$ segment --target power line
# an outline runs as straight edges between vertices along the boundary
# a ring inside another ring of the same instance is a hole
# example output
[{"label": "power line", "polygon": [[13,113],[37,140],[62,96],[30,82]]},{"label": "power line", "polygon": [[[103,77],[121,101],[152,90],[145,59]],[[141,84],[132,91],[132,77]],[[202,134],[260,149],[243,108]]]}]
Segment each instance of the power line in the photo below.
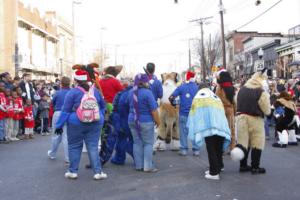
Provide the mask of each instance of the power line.
[{"label": "power line", "polygon": [[281,0],[280,0],[274,4],[266,10],[251,20],[239,27],[234,30],[238,30],[248,25],[263,15],[269,11],[281,2],[283,1]]}]

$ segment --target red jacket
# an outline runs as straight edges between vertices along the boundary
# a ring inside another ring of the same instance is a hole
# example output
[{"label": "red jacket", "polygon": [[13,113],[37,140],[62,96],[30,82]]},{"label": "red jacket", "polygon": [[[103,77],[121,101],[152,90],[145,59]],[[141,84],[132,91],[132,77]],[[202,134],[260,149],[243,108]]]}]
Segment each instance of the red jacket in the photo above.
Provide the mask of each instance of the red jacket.
[{"label": "red jacket", "polygon": [[27,128],[34,128],[35,124],[33,113],[33,111],[32,106],[25,106],[24,109],[24,127]]},{"label": "red jacket", "polygon": [[6,109],[6,102],[7,100],[4,93],[0,92],[0,106],[3,108],[0,108],[0,120],[4,119],[6,116],[6,111],[1,109]]},{"label": "red jacket", "polygon": [[104,99],[107,103],[113,103],[113,100],[116,94],[121,91],[123,90],[123,86],[121,85],[120,81],[113,77],[108,77],[110,78],[105,78],[100,80],[99,83],[103,93]]},{"label": "red jacket", "polygon": [[8,99],[7,97],[6,106],[7,111],[6,116],[8,118],[13,118],[14,114],[14,110],[13,107],[14,109],[13,103],[13,99]]},{"label": "red jacket", "polygon": [[23,108],[24,110],[23,105],[23,101],[21,97],[17,97],[19,98],[13,99],[14,110],[14,114],[13,119],[15,120],[19,120],[23,119],[23,110],[24,112]]}]

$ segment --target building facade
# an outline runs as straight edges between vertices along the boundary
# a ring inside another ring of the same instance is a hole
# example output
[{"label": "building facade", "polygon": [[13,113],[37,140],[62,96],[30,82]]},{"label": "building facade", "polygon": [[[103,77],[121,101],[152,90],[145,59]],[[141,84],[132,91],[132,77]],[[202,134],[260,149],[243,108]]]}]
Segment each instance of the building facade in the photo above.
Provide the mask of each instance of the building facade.
[{"label": "building facade", "polygon": [[32,73],[34,79],[53,79],[62,75],[70,75],[69,67],[73,64],[74,54],[69,52],[74,50],[72,43],[73,33],[73,28],[56,16],[55,12],[47,12],[45,16],[41,16],[38,10],[34,8],[24,6],[24,4],[16,0],[10,0],[11,4],[1,0],[2,3],[0,4],[2,19],[5,23],[1,23],[0,38],[1,38],[0,49],[4,49],[1,53],[0,73],[1,72],[7,71],[15,75],[22,76],[23,73],[28,72]]}]

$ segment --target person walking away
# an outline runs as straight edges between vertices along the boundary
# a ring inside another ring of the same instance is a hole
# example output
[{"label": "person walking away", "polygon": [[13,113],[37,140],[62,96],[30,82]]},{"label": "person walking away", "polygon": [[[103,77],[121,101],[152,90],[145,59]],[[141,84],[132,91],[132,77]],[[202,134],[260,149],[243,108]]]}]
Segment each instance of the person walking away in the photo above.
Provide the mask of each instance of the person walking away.
[{"label": "person walking away", "polygon": [[54,133],[55,129],[55,125],[61,113],[62,107],[64,103],[65,98],[67,94],[70,90],[70,84],[71,80],[67,77],[62,77],[60,82],[61,84],[61,89],[57,91],[54,95],[52,100],[52,104],[54,109],[54,112],[52,121],[52,125],[53,131],[51,141],[51,149],[47,151],[48,156],[51,160],[56,158],[56,154],[60,143],[63,142],[64,154],[65,163],[68,164],[69,162],[68,146],[67,133],[67,125],[63,125],[63,132],[60,136]]},{"label": "person walking away", "polygon": [[20,127],[19,126],[20,120],[24,119],[23,118],[23,114],[24,110],[23,105],[23,101],[21,97],[18,94],[16,90],[16,88],[15,87],[12,91],[13,105],[13,112],[14,110],[13,119],[13,131],[11,140],[14,141],[18,141],[17,135],[18,135]]},{"label": "person walking away", "polygon": [[130,107],[129,115],[128,120],[128,124],[131,131],[134,143],[133,144],[133,152],[135,164],[135,168],[137,171],[152,172],[156,172],[159,170],[153,166],[153,152],[154,136],[154,132],[155,124],[158,128],[160,124],[159,116],[157,109],[158,107],[152,92],[149,87],[149,80],[147,74],[137,74],[135,77],[133,89],[129,92],[128,100]]},{"label": "person walking away", "polygon": [[235,89],[232,82],[232,78],[229,72],[225,70],[222,71],[221,70],[217,77],[217,82],[218,84],[216,90],[216,95],[220,98],[222,102],[224,107],[225,113],[231,133],[231,139],[230,150],[231,150],[235,147],[236,143],[235,134],[235,117],[234,119],[235,113],[235,107],[234,103]]},{"label": "person walking away", "polygon": [[[170,101],[173,106],[174,104],[175,106],[174,101],[178,95],[180,99],[179,110],[179,118],[180,140],[180,150],[179,154],[183,156],[186,156],[188,151],[188,135],[189,129],[187,125],[187,121],[188,117],[191,107],[193,99],[196,94],[198,90],[198,86],[195,82],[194,76],[195,78],[195,73],[188,71],[186,74],[186,82],[177,88],[169,98]],[[200,148],[197,144],[193,143],[193,147],[192,148],[194,157],[195,156],[199,156],[200,152]]]},{"label": "person walking away", "polygon": [[116,94],[124,89],[122,85],[118,79],[116,78],[118,74],[122,71],[117,68],[112,66],[110,66],[104,69],[104,71],[105,75],[103,76],[99,82],[104,98],[107,104],[108,103],[112,104],[115,96]]},{"label": "person walking away", "polygon": [[45,93],[43,97],[42,95],[42,98],[39,104],[39,106],[38,108],[40,113],[41,127],[41,134],[42,136],[49,135],[48,125],[49,123],[49,108],[50,110],[49,96],[46,94]]},{"label": "person walking away", "polygon": [[24,108],[24,121],[25,135],[25,139],[33,139],[34,137],[34,133],[33,131],[35,124],[33,113],[33,109],[32,102],[30,99],[27,99]]},{"label": "person walking away", "polygon": [[83,142],[85,142],[88,152],[90,162],[94,172],[93,179],[98,180],[107,178],[107,174],[102,171],[102,169],[98,152],[98,144],[101,130],[104,122],[105,104],[104,100],[99,91],[93,85],[90,87],[87,80],[88,76],[87,72],[83,70],[76,70],[74,77],[77,87],[71,89],[66,95],[62,108],[61,113],[55,125],[56,129],[54,133],[62,135],[64,124],[67,123],[68,150],[70,163],[68,171],[65,173],[65,177],[71,179],[76,179],[78,176],[78,170],[83,146]]},{"label": "person walking away", "polygon": [[154,74],[155,72],[155,64],[153,63],[147,63],[146,67],[146,71],[149,79],[150,88],[154,96],[156,102],[159,100],[157,99],[161,99],[163,95],[163,89],[162,84],[157,78]]},{"label": "person walking away", "polygon": [[119,124],[114,127],[116,129],[117,135],[117,139],[115,147],[115,154],[113,158],[111,159],[111,163],[118,165],[124,165],[126,158],[126,153],[127,153],[133,157],[133,140],[130,129],[128,124],[129,108],[128,96],[130,91],[132,88],[132,86],[128,86],[122,91],[117,94],[114,100],[113,106],[114,108],[113,114],[119,116],[117,117],[116,117],[114,125]]},{"label": "person walking away", "polygon": [[193,100],[191,111],[189,113],[187,125],[189,128],[189,138],[200,147],[203,143],[203,139],[205,142],[208,155],[209,166],[209,170],[205,172],[205,179],[220,180],[220,172],[224,170],[223,160],[222,155],[224,150],[229,146],[231,138],[231,134],[225,112],[223,104],[220,98],[216,95],[206,86],[202,86],[202,90],[201,88],[196,95]]}]

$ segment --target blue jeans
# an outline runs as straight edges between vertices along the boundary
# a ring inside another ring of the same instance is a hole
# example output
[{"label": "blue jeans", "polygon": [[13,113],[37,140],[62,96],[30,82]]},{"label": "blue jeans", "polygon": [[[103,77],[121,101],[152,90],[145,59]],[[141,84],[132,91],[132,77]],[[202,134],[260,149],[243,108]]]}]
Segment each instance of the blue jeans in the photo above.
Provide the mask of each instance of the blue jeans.
[{"label": "blue jeans", "polygon": [[77,173],[78,171],[81,156],[83,145],[83,141],[84,141],[87,148],[89,159],[92,167],[95,174],[101,172],[102,170],[98,149],[98,145],[100,134],[101,128],[103,128],[99,124],[99,122],[94,122],[92,123],[82,123],[78,125],[73,124],[69,123],[67,124],[67,128],[68,146],[70,163],[69,167],[69,171],[73,173]]},{"label": "blue jeans", "polygon": [[270,135],[269,132],[269,121],[267,117],[265,117],[264,120],[264,124],[265,136],[269,136]]},{"label": "blue jeans", "polygon": [[55,111],[52,120],[52,127],[53,127],[52,131],[51,146],[50,153],[49,153],[51,157],[56,157],[56,154],[59,146],[61,142],[63,142],[64,152],[64,157],[66,162],[69,162],[68,148],[67,133],[67,128],[66,124],[63,128],[63,132],[62,135],[57,135],[54,133],[55,129],[55,125],[60,115],[61,111]]},{"label": "blue jeans", "polygon": [[153,167],[153,154],[154,134],[154,124],[153,122],[145,123],[141,123],[141,138],[138,134],[135,123],[130,121],[129,126],[132,134],[133,140],[133,152],[135,164],[135,168],[138,169],[151,170]]},{"label": "blue jeans", "polygon": [[[189,130],[187,126],[187,121],[188,117],[186,116],[179,116],[179,121],[180,137],[180,148],[182,152],[187,152],[188,150],[188,134]],[[199,145],[198,147],[193,141],[192,143],[192,150],[195,151],[199,151],[200,149]]]},{"label": "blue jeans", "polygon": [[0,121],[0,140],[4,140],[5,136],[5,120],[3,119],[1,120]]}]

